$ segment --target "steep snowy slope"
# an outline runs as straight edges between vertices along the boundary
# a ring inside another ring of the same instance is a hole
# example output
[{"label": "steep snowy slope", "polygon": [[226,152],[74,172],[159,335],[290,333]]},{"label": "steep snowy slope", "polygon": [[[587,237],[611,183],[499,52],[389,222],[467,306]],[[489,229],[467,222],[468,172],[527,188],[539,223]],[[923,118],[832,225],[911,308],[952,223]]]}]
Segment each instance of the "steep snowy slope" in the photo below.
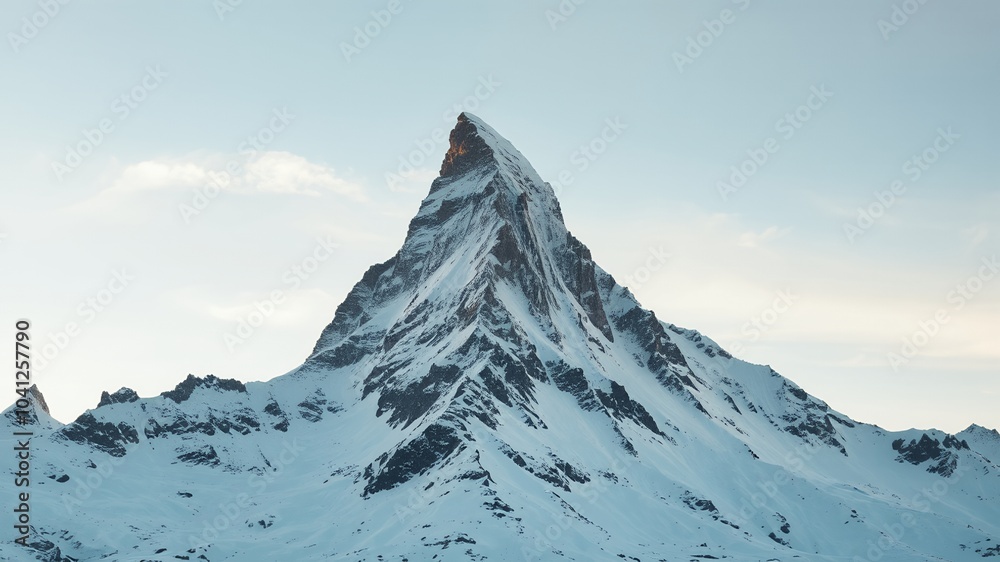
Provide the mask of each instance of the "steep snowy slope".
[{"label": "steep snowy slope", "polygon": [[[478,118],[464,113],[452,133],[450,150],[397,255],[369,269],[338,309],[302,367],[263,384],[190,376],[171,391],[146,399],[127,389],[101,396],[100,405],[65,427],[49,417],[41,401],[34,411],[31,547],[0,544],[3,559],[82,560],[643,560],[979,560],[1000,553],[1000,456],[989,432],[975,426],[955,437],[939,431],[888,432],[842,416],[768,367],[737,360],[704,335],[661,321],[593,261],[587,248],[567,231],[553,191],[514,147]],[[17,427],[8,408],[0,441]],[[7,478],[0,492],[14,498],[13,478]]]}]

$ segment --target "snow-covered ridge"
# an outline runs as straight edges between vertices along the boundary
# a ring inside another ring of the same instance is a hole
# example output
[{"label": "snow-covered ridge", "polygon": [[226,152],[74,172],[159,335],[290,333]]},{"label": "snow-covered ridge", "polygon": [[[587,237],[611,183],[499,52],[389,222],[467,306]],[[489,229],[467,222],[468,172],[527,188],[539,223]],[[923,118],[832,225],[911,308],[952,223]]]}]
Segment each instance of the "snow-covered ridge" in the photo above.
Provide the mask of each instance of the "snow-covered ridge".
[{"label": "snow-covered ridge", "polygon": [[[1000,436],[975,425],[955,436],[938,431],[887,432],[839,413],[768,367],[744,363],[698,332],[664,322],[593,261],[589,250],[566,229],[555,195],[520,152],[479,118],[461,115],[443,163],[397,254],[368,270],[340,306],[302,366],[262,384],[191,376],[157,397],[141,398],[129,389],[102,394],[97,407],[66,426],[50,419],[38,389],[32,392],[35,468],[32,547],[0,543],[1,559],[78,560],[656,560],[727,558],[738,560],[976,560],[1000,554]],[[10,408],[4,414],[5,439],[16,421]],[[0,492],[13,495],[12,480],[4,479]]]}]

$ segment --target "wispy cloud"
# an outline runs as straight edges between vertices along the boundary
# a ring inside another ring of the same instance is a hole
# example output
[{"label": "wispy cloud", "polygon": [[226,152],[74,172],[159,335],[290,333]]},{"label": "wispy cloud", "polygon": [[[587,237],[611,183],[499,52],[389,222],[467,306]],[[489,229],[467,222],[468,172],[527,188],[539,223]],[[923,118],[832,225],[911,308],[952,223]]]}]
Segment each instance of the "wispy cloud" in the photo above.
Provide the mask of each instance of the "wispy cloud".
[{"label": "wispy cloud", "polygon": [[330,167],[310,162],[304,158],[287,152],[266,152],[247,163],[245,175],[237,179],[237,187],[250,191],[292,194],[317,195],[324,190],[361,202],[368,200],[361,185],[341,177]]},{"label": "wispy cloud", "polygon": [[208,170],[201,165],[190,162],[172,162],[157,160],[150,160],[128,166],[122,170],[121,174],[115,179],[113,184],[101,193],[119,193],[136,192],[183,187],[192,187],[201,185],[209,180]]},{"label": "wispy cloud", "polygon": [[179,159],[160,158],[127,165],[111,180],[110,185],[85,202],[99,207],[128,196],[156,191],[194,189],[213,183],[230,193],[270,193],[314,196],[330,193],[358,202],[368,201],[364,186],[338,174],[332,167],[312,162],[301,156],[281,151],[269,151],[258,154],[239,167],[235,176],[226,172],[225,155],[198,156]]}]

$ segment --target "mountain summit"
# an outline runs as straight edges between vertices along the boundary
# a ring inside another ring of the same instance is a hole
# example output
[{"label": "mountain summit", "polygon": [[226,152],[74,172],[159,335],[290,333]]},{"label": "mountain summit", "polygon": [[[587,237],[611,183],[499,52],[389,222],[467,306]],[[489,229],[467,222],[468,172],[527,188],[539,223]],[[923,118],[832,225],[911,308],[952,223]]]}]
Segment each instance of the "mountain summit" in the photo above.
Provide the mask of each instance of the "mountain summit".
[{"label": "mountain summit", "polygon": [[[460,115],[443,162],[397,254],[367,270],[335,313],[301,367],[263,384],[191,376],[158,397],[140,398],[129,388],[102,395],[98,406],[65,427],[42,413],[34,421],[31,546],[0,544],[3,559],[89,560],[533,560],[971,560],[1000,555],[1000,461],[995,434],[975,425],[956,437],[936,430],[892,432],[851,420],[768,367],[741,362],[702,334],[661,321],[593,261],[588,248],[567,231],[553,190],[514,147],[478,117]],[[4,414],[8,436],[18,427],[11,407]],[[14,498],[13,481],[5,478],[0,490]]]},{"label": "mountain summit", "polygon": [[476,167],[481,167],[491,160],[498,165],[502,162],[523,163],[530,167],[526,160],[513,146],[477,117],[467,113],[459,114],[457,125],[450,134],[450,146],[442,164],[440,172],[441,177],[455,176]]}]

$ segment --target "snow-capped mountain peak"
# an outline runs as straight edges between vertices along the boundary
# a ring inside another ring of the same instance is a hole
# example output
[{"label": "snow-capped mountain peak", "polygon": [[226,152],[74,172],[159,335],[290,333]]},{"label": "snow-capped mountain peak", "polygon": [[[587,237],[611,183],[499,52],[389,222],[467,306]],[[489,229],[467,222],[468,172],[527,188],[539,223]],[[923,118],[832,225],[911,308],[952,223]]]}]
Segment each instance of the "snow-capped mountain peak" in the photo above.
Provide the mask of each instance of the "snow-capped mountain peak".
[{"label": "snow-capped mountain peak", "polygon": [[[128,388],[101,395],[98,407],[65,426],[48,418],[39,392],[33,395],[38,481],[32,546],[0,545],[4,559],[227,560],[656,560],[726,558],[742,560],[973,560],[1000,554],[1000,471],[995,434],[974,426],[954,437],[938,430],[891,432],[851,420],[766,366],[743,363],[702,334],[662,321],[594,262],[588,248],[567,231],[555,195],[522,154],[480,119],[467,113],[460,115],[441,168],[395,256],[368,269],[348,295],[300,368],[265,383],[192,376],[157,397],[141,398]],[[3,420],[16,426],[11,407]]]},{"label": "snow-capped mountain peak", "polygon": [[458,117],[457,124],[450,134],[449,139],[450,146],[444,157],[440,171],[440,177],[450,177],[459,175],[475,167],[481,167],[491,160],[498,166],[509,168],[510,171],[518,171],[531,174],[531,181],[541,183],[540,179],[528,160],[508,141],[501,136],[486,123],[471,113],[463,112]]}]

